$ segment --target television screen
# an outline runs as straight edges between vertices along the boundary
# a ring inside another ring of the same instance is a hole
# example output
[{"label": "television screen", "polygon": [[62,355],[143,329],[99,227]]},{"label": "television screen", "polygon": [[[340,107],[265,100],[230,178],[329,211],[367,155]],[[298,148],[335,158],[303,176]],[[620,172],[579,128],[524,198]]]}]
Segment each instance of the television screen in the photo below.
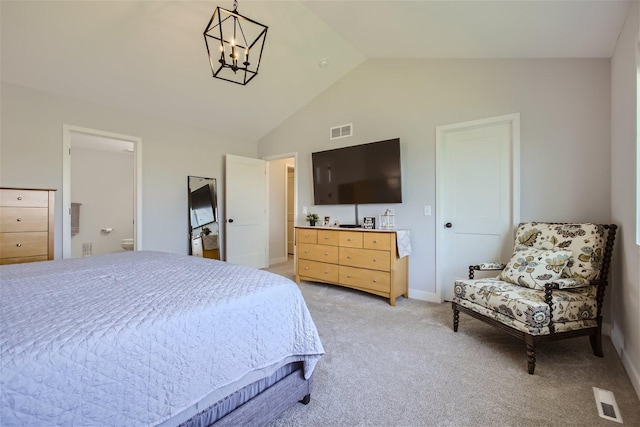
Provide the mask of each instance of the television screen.
[{"label": "television screen", "polygon": [[402,203],[401,177],[400,142],[398,138],[389,140],[312,153],[313,182],[314,190],[314,201],[316,205],[398,203]]},{"label": "television screen", "polygon": [[200,227],[215,221],[213,205],[210,188],[208,184],[207,184],[191,192],[191,225],[193,228]]}]

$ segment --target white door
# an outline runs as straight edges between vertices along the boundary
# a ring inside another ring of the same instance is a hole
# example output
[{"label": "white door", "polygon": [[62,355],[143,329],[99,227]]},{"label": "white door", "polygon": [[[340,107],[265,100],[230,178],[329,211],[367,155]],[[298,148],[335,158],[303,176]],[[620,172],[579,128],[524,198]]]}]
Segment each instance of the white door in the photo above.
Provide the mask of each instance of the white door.
[{"label": "white door", "polygon": [[451,300],[453,296],[453,286],[456,279],[467,278],[469,265],[492,261],[506,262],[512,253],[514,229],[519,220],[519,114],[505,116],[439,127],[436,129],[437,201],[438,210],[436,222],[437,248],[437,288],[441,300]]},{"label": "white door", "polygon": [[225,194],[226,226],[226,261],[233,263],[258,268],[268,268],[267,237],[267,210],[266,197],[267,191],[266,164],[265,160],[226,155]]}]

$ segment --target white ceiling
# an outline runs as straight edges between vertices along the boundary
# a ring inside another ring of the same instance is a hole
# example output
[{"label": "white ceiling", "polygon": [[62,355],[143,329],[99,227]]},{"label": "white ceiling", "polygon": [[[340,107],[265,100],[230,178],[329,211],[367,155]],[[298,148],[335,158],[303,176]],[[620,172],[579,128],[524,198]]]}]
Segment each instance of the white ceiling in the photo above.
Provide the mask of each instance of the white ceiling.
[{"label": "white ceiling", "polygon": [[[611,58],[628,6],[628,1],[609,0],[589,1],[580,0],[426,1],[329,1],[239,1],[239,12],[269,27],[259,75],[245,87],[211,78],[202,33],[216,5],[232,9],[232,1],[0,1],[1,24],[1,79],[6,82],[91,101],[161,118],[223,132],[251,140],[258,140],[367,58]],[[322,59],[327,59],[327,67],[318,66]]]}]

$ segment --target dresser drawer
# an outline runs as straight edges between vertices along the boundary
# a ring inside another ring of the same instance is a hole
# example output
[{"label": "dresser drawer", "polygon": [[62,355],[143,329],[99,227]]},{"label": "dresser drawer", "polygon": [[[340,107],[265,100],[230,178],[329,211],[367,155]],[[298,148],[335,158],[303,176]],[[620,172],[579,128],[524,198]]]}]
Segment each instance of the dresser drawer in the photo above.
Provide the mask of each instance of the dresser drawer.
[{"label": "dresser drawer", "polygon": [[339,264],[349,266],[385,271],[390,271],[390,253],[391,252],[367,249],[345,248],[341,247],[339,253]]},{"label": "dresser drawer", "polygon": [[335,230],[318,230],[317,244],[326,245],[338,246],[339,242],[339,231]]},{"label": "dresser drawer", "polygon": [[297,228],[297,243],[305,243],[316,244],[318,239],[318,230],[315,230],[303,228]]},{"label": "dresser drawer", "polygon": [[10,258],[0,258],[0,265],[16,264],[43,261],[49,260],[47,255],[39,255],[37,256],[28,257]]},{"label": "dresser drawer", "polygon": [[321,281],[337,283],[339,275],[339,269],[338,265],[300,259],[298,262],[298,275],[304,278],[306,277],[319,280]]},{"label": "dresser drawer", "polygon": [[390,273],[386,272],[371,270],[366,270],[345,266],[340,266],[339,271],[339,277],[340,283],[354,287],[388,293],[390,292]]},{"label": "dresser drawer", "polygon": [[319,245],[300,243],[297,252],[298,258],[329,263],[338,264],[338,259],[339,249],[337,246]]},{"label": "dresser drawer", "polygon": [[6,233],[4,232],[0,234],[0,258],[7,258],[28,257],[48,254],[48,232],[34,232]]},{"label": "dresser drawer", "polygon": [[359,232],[339,231],[339,244],[341,247],[362,248],[363,246],[363,232]]},{"label": "dresser drawer", "polygon": [[369,232],[363,234],[363,247],[367,249],[387,250],[388,251],[392,249],[390,247],[391,243],[391,233],[383,233]]},{"label": "dresser drawer", "polygon": [[0,207],[0,232],[48,231],[48,224],[49,220],[48,215],[48,208],[40,208],[4,207]]},{"label": "dresser drawer", "polygon": [[49,195],[48,191],[21,190],[22,189],[0,189],[0,206],[23,207],[48,207]]}]

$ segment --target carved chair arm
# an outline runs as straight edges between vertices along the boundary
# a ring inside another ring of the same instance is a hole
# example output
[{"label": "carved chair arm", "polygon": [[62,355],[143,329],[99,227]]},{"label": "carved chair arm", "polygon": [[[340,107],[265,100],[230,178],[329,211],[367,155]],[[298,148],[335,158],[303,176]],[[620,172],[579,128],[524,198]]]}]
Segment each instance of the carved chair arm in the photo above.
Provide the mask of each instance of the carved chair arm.
[{"label": "carved chair arm", "polygon": [[485,263],[481,263],[476,265],[469,265],[469,279],[474,279],[474,275],[475,271],[500,271],[505,268],[505,264],[500,263],[496,262],[489,262]]}]

